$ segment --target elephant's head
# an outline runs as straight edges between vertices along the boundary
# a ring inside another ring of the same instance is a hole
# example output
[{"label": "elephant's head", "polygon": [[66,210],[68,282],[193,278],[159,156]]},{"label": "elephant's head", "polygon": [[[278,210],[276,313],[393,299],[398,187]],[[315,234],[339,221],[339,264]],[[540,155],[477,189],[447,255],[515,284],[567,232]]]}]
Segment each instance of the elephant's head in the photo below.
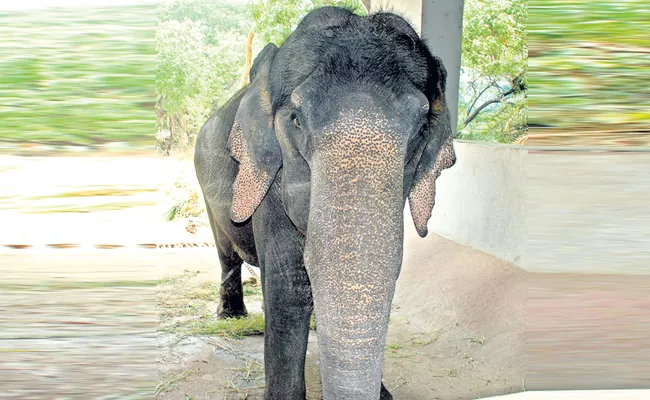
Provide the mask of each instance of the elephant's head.
[{"label": "elephant's head", "polygon": [[443,169],[451,167],[456,162],[451,139],[450,120],[445,101],[446,72],[440,60],[434,56],[406,21],[394,14],[382,13],[361,17],[339,8],[325,7],[310,13],[280,48],[269,44],[257,58],[251,74],[251,85],[241,103],[229,142],[232,154],[241,164],[235,183],[231,218],[238,223],[248,219],[262,200],[273,181],[279,179],[286,213],[305,238],[304,261],[311,281],[318,327],[324,395],[326,399],[379,399],[382,360],[391,302],[401,266],[403,242],[403,210],[407,196],[418,233],[424,238],[434,202],[435,180]]}]

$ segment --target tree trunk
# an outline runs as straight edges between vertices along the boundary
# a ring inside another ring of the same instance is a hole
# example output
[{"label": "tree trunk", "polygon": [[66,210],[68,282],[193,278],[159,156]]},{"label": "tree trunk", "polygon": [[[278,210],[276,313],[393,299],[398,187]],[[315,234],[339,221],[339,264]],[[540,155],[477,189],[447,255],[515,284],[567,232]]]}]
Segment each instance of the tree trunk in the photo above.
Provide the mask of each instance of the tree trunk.
[{"label": "tree trunk", "polygon": [[371,7],[371,0],[361,0],[361,2],[365,9],[367,13],[370,13]]},{"label": "tree trunk", "polygon": [[244,74],[243,74],[241,86],[242,88],[246,86],[249,82],[249,74],[252,64],[252,46],[255,32],[251,31],[248,35],[247,41],[246,52],[246,57]]},{"label": "tree trunk", "polygon": [[482,110],[488,106],[495,103],[502,103],[506,97],[518,92],[522,90],[519,86],[517,86],[504,93],[498,98],[492,99],[485,102],[480,106],[465,119],[464,124],[465,128],[473,119],[475,119]]}]

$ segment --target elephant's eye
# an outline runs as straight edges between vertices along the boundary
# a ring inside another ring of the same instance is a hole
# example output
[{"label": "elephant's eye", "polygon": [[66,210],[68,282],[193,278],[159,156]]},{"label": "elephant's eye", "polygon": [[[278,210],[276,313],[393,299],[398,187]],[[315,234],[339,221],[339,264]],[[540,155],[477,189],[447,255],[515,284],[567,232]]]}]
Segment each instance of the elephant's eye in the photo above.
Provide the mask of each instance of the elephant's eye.
[{"label": "elephant's eye", "polygon": [[292,120],[294,125],[297,129],[301,129],[301,124],[300,119],[295,111],[291,113],[291,120]]},{"label": "elephant's eye", "polygon": [[418,132],[417,137],[423,137],[426,135],[428,127],[428,124],[426,120],[422,121],[418,130]]}]

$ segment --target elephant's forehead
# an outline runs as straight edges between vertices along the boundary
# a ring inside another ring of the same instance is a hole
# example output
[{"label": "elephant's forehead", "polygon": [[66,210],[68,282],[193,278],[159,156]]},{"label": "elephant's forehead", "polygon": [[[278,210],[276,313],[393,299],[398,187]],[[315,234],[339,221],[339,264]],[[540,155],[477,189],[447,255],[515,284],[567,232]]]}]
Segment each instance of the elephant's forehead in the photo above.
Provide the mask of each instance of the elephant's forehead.
[{"label": "elephant's forehead", "polygon": [[355,169],[379,168],[384,170],[401,168],[401,138],[394,125],[378,108],[364,107],[358,109],[343,111],[339,114],[335,121],[324,128],[320,139],[319,150],[321,160],[340,171]]}]

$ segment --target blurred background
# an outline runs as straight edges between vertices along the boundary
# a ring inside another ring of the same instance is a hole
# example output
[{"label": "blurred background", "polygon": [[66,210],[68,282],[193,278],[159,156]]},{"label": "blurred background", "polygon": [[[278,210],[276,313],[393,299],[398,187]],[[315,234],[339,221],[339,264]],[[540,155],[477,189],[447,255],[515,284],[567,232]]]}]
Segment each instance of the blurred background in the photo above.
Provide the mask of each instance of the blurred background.
[{"label": "blurred background", "polygon": [[549,0],[529,2],[528,29],[530,37],[529,64],[533,89],[530,98],[531,113],[529,122],[531,142],[539,145],[647,147],[650,143],[650,88],[646,83],[650,73],[650,39],[647,33],[650,10],[645,0],[631,0],[622,2],[597,0],[591,1]]}]

